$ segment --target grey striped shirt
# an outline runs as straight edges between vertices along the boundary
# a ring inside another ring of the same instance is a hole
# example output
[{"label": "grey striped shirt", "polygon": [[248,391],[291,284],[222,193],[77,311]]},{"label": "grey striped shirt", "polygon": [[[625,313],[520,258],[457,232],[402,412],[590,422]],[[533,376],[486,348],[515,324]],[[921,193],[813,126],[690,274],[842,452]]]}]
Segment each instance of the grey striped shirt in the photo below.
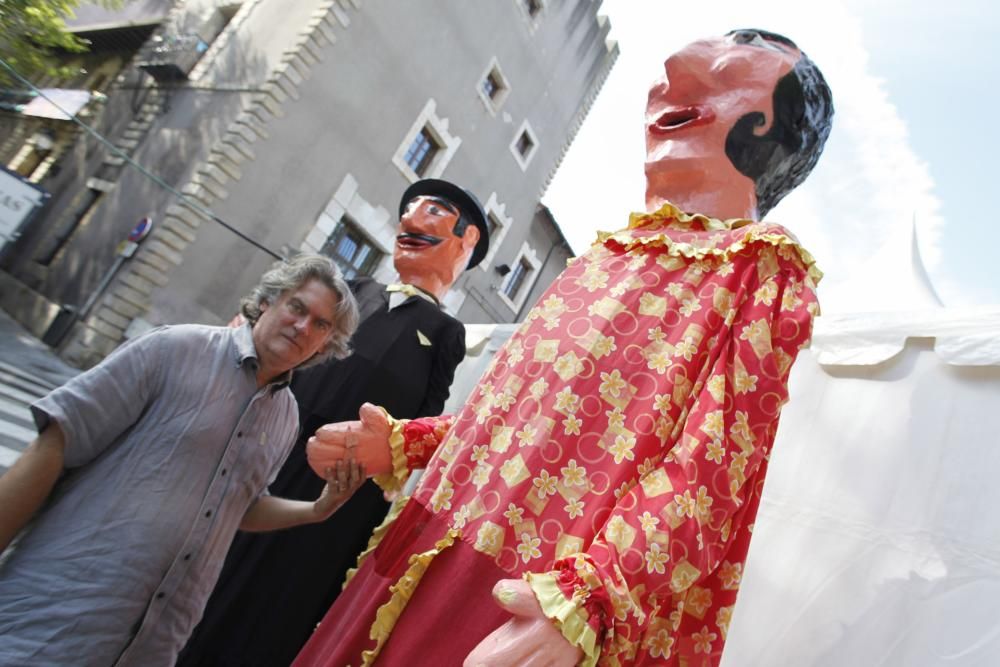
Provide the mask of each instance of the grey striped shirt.
[{"label": "grey striped shirt", "polygon": [[243,514],[276,475],[298,432],[297,409],[285,377],[259,390],[256,385],[257,360],[249,325],[238,329],[185,325],[159,328],[122,346],[102,363],[31,406],[40,431],[53,419],[66,434],[65,472],[43,510],[4,555],[0,568],[0,661],[1,665],[171,665],[199,619]]}]

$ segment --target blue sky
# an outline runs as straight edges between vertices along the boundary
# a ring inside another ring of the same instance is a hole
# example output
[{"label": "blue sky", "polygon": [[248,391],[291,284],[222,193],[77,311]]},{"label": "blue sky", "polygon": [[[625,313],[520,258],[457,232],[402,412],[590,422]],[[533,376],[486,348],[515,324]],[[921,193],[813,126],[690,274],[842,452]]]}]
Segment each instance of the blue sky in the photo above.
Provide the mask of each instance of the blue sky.
[{"label": "blue sky", "polygon": [[762,0],[756,3],[720,0],[692,7],[659,0],[605,0],[602,11],[609,17],[622,54],[544,199],[577,252],[587,247],[596,230],[623,226],[629,210],[643,209],[642,116],[646,90],[667,55],[694,39],[740,27],[760,27],[789,35],[820,65],[832,87],[838,114],[824,155],[809,181],[776,207],[767,218],[791,228],[816,256],[827,275],[819,290],[825,313],[918,309],[930,305],[913,272],[911,249],[915,218],[921,257],[937,293],[947,306],[1000,305],[1000,227],[988,205],[1000,140],[993,117],[1000,85],[1000,48],[992,44],[999,13],[983,0],[953,0],[946,2],[887,0],[832,0],[818,5],[789,0]]}]

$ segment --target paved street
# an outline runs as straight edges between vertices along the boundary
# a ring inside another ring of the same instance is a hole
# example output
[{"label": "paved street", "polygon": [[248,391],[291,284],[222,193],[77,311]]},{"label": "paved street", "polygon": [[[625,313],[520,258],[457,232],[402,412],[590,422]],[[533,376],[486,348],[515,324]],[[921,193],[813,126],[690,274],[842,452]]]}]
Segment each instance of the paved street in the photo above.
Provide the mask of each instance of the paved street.
[{"label": "paved street", "polygon": [[14,321],[4,312],[0,310],[0,472],[8,468],[36,434],[28,406],[49,391],[79,372],[61,361],[53,352]]}]

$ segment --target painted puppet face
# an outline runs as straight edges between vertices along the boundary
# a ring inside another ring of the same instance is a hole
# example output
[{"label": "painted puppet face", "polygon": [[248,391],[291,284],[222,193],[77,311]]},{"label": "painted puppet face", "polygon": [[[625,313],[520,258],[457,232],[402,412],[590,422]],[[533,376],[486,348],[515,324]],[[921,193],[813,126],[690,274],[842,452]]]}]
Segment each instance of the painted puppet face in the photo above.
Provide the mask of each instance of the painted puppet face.
[{"label": "painted puppet face", "polygon": [[[394,264],[402,280],[423,287],[436,295],[443,284],[445,291],[465,269],[479,236],[479,230],[470,224],[461,236],[455,236],[454,229],[459,217],[458,209],[445,200],[434,197],[420,196],[410,201],[400,219],[400,228],[394,248]],[[426,280],[432,282],[435,286],[425,285]]]},{"label": "painted puppet face", "polygon": [[777,81],[791,70],[802,54],[793,47],[765,39],[754,31],[739,31],[730,35],[695,41],[669,57],[664,64],[664,75],[654,82],[649,91],[646,113],[646,158],[647,194],[663,187],[680,172],[700,172],[746,179],[731,163],[725,152],[726,137],[738,119],[753,110],[765,114],[766,122],[759,132],[765,133],[773,121],[772,99]]}]

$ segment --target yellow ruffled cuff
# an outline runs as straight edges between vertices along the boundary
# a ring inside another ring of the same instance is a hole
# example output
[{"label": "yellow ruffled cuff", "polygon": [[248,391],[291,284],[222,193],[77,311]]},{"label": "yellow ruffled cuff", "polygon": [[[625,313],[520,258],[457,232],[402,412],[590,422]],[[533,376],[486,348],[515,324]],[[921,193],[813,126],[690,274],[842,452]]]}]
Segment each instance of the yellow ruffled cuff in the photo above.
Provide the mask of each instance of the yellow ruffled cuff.
[{"label": "yellow ruffled cuff", "polygon": [[409,420],[397,420],[386,412],[386,416],[390,424],[391,429],[389,439],[393,469],[392,472],[374,476],[373,479],[378,486],[388,493],[398,493],[402,491],[410,473],[408,468],[404,445],[403,427]]},{"label": "yellow ruffled cuff", "polygon": [[583,667],[594,667],[600,655],[596,632],[588,623],[587,613],[566,596],[558,586],[555,575],[547,573],[525,573],[525,578],[538,600],[545,615],[554,622],[568,641],[581,649],[584,653],[584,658],[579,664]]},{"label": "yellow ruffled cuff", "polygon": [[[611,232],[598,232],[597,244],[603,244],[610,240],[620,245],[627,250],[642,246],[664,247],[669,254],[698,260],[710,256],[725,258],[741,251],[754,242],[764,242],[776,247],[787,246],[796,251],[809,277],[817,285],[824,275],[816,264],[815,258],[789,233],[777,225],[739,218],[720,220],[699,214],[687,214],[671,204],[667,203],[653,213],[631,213],[627,229]],[[680,233],[701,231],[726,233],[742,229],[742,234],[725,244],[719,244],[723,237],[716,235],[710,235],[690,241],[680,241],[672,237],[670,232]],[[643,236],[635,234],[639,230],[646,232]]]}]

